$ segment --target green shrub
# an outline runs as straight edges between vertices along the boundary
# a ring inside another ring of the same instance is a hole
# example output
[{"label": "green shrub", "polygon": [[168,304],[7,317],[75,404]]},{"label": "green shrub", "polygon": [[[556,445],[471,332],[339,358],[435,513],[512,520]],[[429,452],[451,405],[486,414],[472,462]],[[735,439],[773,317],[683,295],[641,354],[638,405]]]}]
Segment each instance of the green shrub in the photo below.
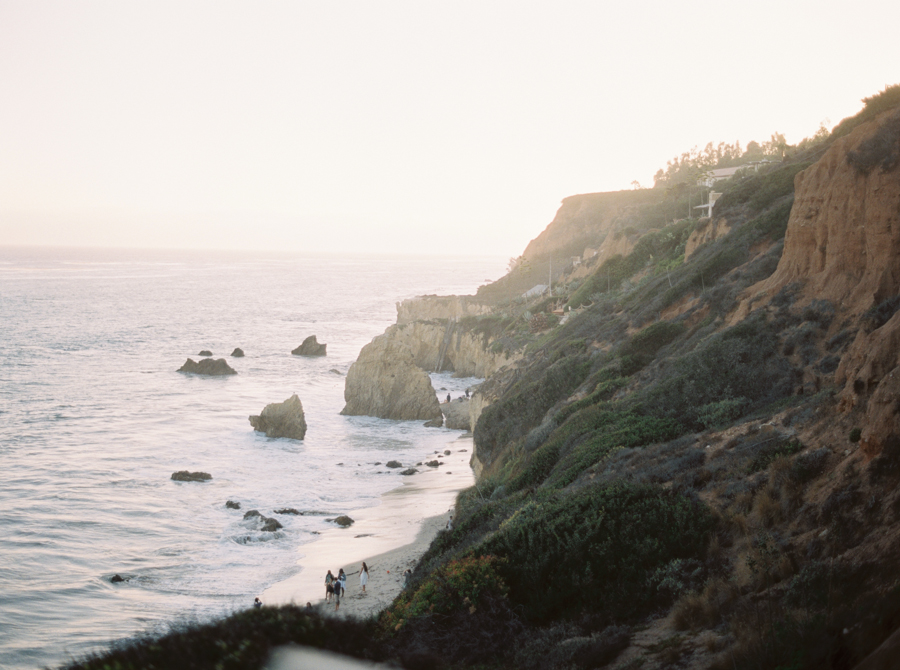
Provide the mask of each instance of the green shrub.
[{"label": "green shrub", "polygon": [[[689,427],[702,429],[717,404],[726,401],[735,401],[718,407],[728,408],[730,419],[738,418],[737,407],[748,411],[779,399],[791,393],[794,375],[789,363],[780,354],[780,341],[762,316],[749,318],[729,329],[710,337],[693,351],[672,361],[665,376],[649,388],[636,394],[641,413],[674,418]],[[701,421],[701,410],[707,418]]]},{"label": "green shrub", "polygon": [[388,635],[414,618],[436,614],[448,614],[454,611],[477,607],[488,594],[498,597],[504,597],[508,590],[500,575],[499,571],[505,561],[494,556],[470,556],[450,561],[436,570],[419,584],[414,590],[403,591],[388,608],[381,613],[378,624]]},{"label": "green shrub", "polygon": [[893,115],[884,122],[873,135],[865,139],[855,150],[848,152],[846,160],[859,174],[866,175],[876,168],[880,168],[884,172],[889,172],[895,169],[900,163],[900,113]]},{"label": "green shrub", "polygon": [[710,428],[723,427],[730,423],[744,414],[751,402],[746,398],[740,397],[738,398],[728,398],[702,406],[698,409],[697,414],[699,423],[705,428]]},{"label": "green shrub", "polygon": [[544,620],[557,616],[574,616],[578,611],[601,612],[613,619],[622,619],[647,610],[658,596],[649,579],[658,569],[678,558],[695,558],[702,553],[713,524],[711,515],[703,503],[654,486],[619,483],[611,486],[592,486],[573,493],[540,494],[524,505],[475,551],[508,558],[500,570],[509,588],[509,599],[522,605],[528,618]]},{"label": "green shrub", "polygon": [[851,430],[849,434],[849,441],[852,443],[858,443],[861,437],[861,429],[857,427]]},{"label": "green shrub", "polygon": [[768,172],[754,175],[735,183],[727,188],[716,204],[716,210],[720,212],[726,209],[746,204],[755,212],[759,212],[767,208],[783,197],[794,192],[794,179],[797,173],[808,167],[811,163],[803,162],[784,165]]},{"label": "green shrub", "polygon": [[790,456],[798,453],[803,449],[803,445],[797,439],[785,441],[778,441],[762,446],[758,451],[747,467],[748,474],[753,473],[766,468],[774,461],[781,456]]},{"label": "green shrub", "polygon": [[493,451],[525,436],[533,428],[538,425],[549,408],[573,392],[585,379],[592,366],[586,356],[568,355],[561,353],[557,360],[546,366],[535,366],[500,399],[486,408],[475,426],[474,439],[479,451],[489,460]]}]

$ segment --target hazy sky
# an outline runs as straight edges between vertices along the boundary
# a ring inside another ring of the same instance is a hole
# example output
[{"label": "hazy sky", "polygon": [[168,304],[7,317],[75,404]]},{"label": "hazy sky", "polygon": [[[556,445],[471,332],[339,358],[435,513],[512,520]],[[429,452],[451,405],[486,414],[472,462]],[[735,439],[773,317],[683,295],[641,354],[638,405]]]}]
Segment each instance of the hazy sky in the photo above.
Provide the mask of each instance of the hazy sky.
[{"label": "hazy sky", "polygon": [[860,99],[900,81],[900,3],[895,1],[613,2],[464,2],[323,0],[319,2],[0,1],[0,243],[516,255],[551,221],[561,199],[571,194],[629,188],[633,180],[652,186],[652,176],[671,157],[706,142],[764,140],[779,130],[793,143],[860,110]]}]

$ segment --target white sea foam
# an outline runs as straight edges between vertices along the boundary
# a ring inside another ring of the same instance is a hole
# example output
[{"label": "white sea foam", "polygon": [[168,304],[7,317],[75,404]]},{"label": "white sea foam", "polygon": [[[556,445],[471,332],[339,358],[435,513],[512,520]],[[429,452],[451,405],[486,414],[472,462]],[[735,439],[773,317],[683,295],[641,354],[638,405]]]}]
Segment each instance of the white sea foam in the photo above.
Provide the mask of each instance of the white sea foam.
[{"label": "white sea foam", "polygon": [[[123,637],[160,629],[172,621],[217,616],[245,606],[266,587],[296,573],[298,550],[329,525],[325,515],[274,514],[282,506],[338,514],[376,504],[380,495],[398,483],[398,475],[373,464],[393,459],[412,463],[443,447],[460,432],[425,428],[419,423],[342,416],[344,375],[361,347],[395,320],[395,301],[427,293],[472,293],[485,277],[503,272],[502,259],[305,258],[262,254],[0,249],[0,529],[4,542],[0,557],[0,667],[27,668],[57,664]],[[310,429],[303,442],[268,438],[252,430],[246,417],[297,392],[303,403]],[[228,378],[201,378],[174,371],[203,348],[227,359],[239,374]],[[328,345],[328,357],[311,359],[289,355],[311,333]],[[250,508],[278,519],[285,527],[268,534],[242,519]],[[170,480],[176,470],[208,471],[214,478],[205,484]],[[437,383],[458,396],[470,382],[442,376]],[[243,359],[228,356],[236,346],[247,352]],[[241,510],[226,509],[225,500],[240,501]],[[116,573],[126,581],[110,583]]]}]

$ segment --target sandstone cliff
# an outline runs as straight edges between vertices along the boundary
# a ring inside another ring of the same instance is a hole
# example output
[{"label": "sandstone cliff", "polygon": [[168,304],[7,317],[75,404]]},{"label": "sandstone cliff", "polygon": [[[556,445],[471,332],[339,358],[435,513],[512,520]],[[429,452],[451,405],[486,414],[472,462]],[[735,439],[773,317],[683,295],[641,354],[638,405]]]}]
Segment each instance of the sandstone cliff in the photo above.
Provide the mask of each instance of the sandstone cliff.
[{"label": "sandstone cliff", "polygon": [[[515,362],[520,354],[507,355],[503,352],[491,352],[489,341],[479,334],[463,330],[455,324],[451,325],[434,321],[417,321],[412,323],[398,324],[388,328],[383,336],[397,343],[412,354],[415,365],[427,371],[453,371],[456,376],[486,378],[501,368]],[[453,330],[446,347],[442,347],[446,337],[448,326]],[[445,354],[438,370],[438,365],[442,348]]]},{"label": "sandstone cliff", "polygon": [[850,153],[857,152],[887,124],[900,124],[896,112],[887,112],[874,120],[860,125],[848,135],[835,141],[821,159],[795,177],[795,198],[788,225],[782,258],[774,275],[748,291],[771,295],[790,282],[803,281],[803,295],[809,298],[827,299],[857,315],[900,290],[900,179],[897,171],[879,169],[862,172],[850,162]]},{"label": "sandstone cliff", "polygon": [[428,374],[416,365],[413,352],[407,344],[386,334],[376,337],[362,349],[358,358],[351,366],[347,374],[344,393],[346,405],[340,414],[347,415],[363,415],[396,420],[443,420],[440,406]]},{"label": "sandstone cliff", "polygon": [[[858,316],[900,293],[900,174],[896,169],[900,149],[896,139],[900,134],[900,113],[893,109],[857,127],[849,134],[836,140],[820,160],[795,177],[795,198],[787,228],[783,255],[774,275],[747,290],[747,298],[735,317],[740,320],[752,307],[795,281],[801,285],[801,300],[829,300],[840,316],[832,330],[859,323]],[[835,372],[835,381],[841,389],[841,408],[866,412],[861,445],[868,457],[877,456],[888,443],[900,441],[900,423],[898,417],[900,390],[900,320],[895,316],[875,329],[861,328]],[[870,166],[872,152],[880,152],[880,162]]]},{"label": "sandstone cliff", "polygon": [[491,307],[476,299],[472,296],[445,296],[429,295],[408,299],[397,303],[397,324],[403,324],[418,321],[427,321],[441,319],[457,319],[461,317],[485,315],[491,313]]}]

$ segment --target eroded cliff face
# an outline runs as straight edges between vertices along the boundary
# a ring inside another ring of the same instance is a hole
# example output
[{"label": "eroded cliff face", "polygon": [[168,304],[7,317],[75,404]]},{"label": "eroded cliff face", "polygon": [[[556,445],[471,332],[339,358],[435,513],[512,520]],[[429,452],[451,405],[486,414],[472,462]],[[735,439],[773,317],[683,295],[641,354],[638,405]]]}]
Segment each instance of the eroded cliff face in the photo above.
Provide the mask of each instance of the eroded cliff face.
[{"label": "eroded cliff face", "polygon": [[689,260],[695,251],[701,246],[707,243],[712,242],[728,234],[732,228],[727,219],[723,217],[703,220],[690,235],[685,246],[685,260]]},{"label": "eroded cliff face", "polygon": [[418,321],[426,321],[442,319],[457,319],[462,317],[483,315],[491,313],[491,307],[475,299],[471,296],[444,296],[431,295],[427,296],[420,296],[397,303],[397,324],[403,324]]},{"label": "eroded cliff face", "polygon": [[[900,170],[895,169],[900,155],[900,146],[880,146],[900,135],[900,111],[890,110],[834,142],[821,159],[795,177],[795,198],[786,233],[784,252],[775,274],[749,289],[736,317],[736,321],[789,284],[799,282],[801,301],[830,300],[838,316],[832,330],[859,323],[859,316],[900,292]],[[900,318],[896,315],[878,328],[862,327],[842,357],[834,378],[840,390],[840,409],[865,413],[860,446],[869,458],[877,456],[887,445],[900,442]],[[862,170],[874,147],[889,159]]]},{"label": "eroded cliff face", "polygon": [[750,289],[747,294],[763,292],[769,297],[790,282],[803,282],[803,295],[810,299],[825,299],[857,315],[900,290],[900,171],[877,168],[862,173],[849,159],[851,152],[858,152],[862,145],[874,137],[885,123],[900,123],[896,111],[890,111],[867,123],[861,125],[848,135],[835,141],[821,159],[795,177],[795,198],[785,237],[784,253],[776,271],[771,277]]},{"label": "eroded cliff face", "polygon": [[[440,371],[453,371],[456,376],[486,378],[498,370],[517,361],[520,354],[509,355],[503,352],[491,352],[489,341],[479,334],[463,330],[455,326],[453,333],[446,349]],[[397,324],[388,328],[382,337],[386,337],[408,349],[412,353],[414,364],[425,370],[437,371],[438,361],[447,330],[447,324],[433,321],[417,321],[413,322]]]}]

